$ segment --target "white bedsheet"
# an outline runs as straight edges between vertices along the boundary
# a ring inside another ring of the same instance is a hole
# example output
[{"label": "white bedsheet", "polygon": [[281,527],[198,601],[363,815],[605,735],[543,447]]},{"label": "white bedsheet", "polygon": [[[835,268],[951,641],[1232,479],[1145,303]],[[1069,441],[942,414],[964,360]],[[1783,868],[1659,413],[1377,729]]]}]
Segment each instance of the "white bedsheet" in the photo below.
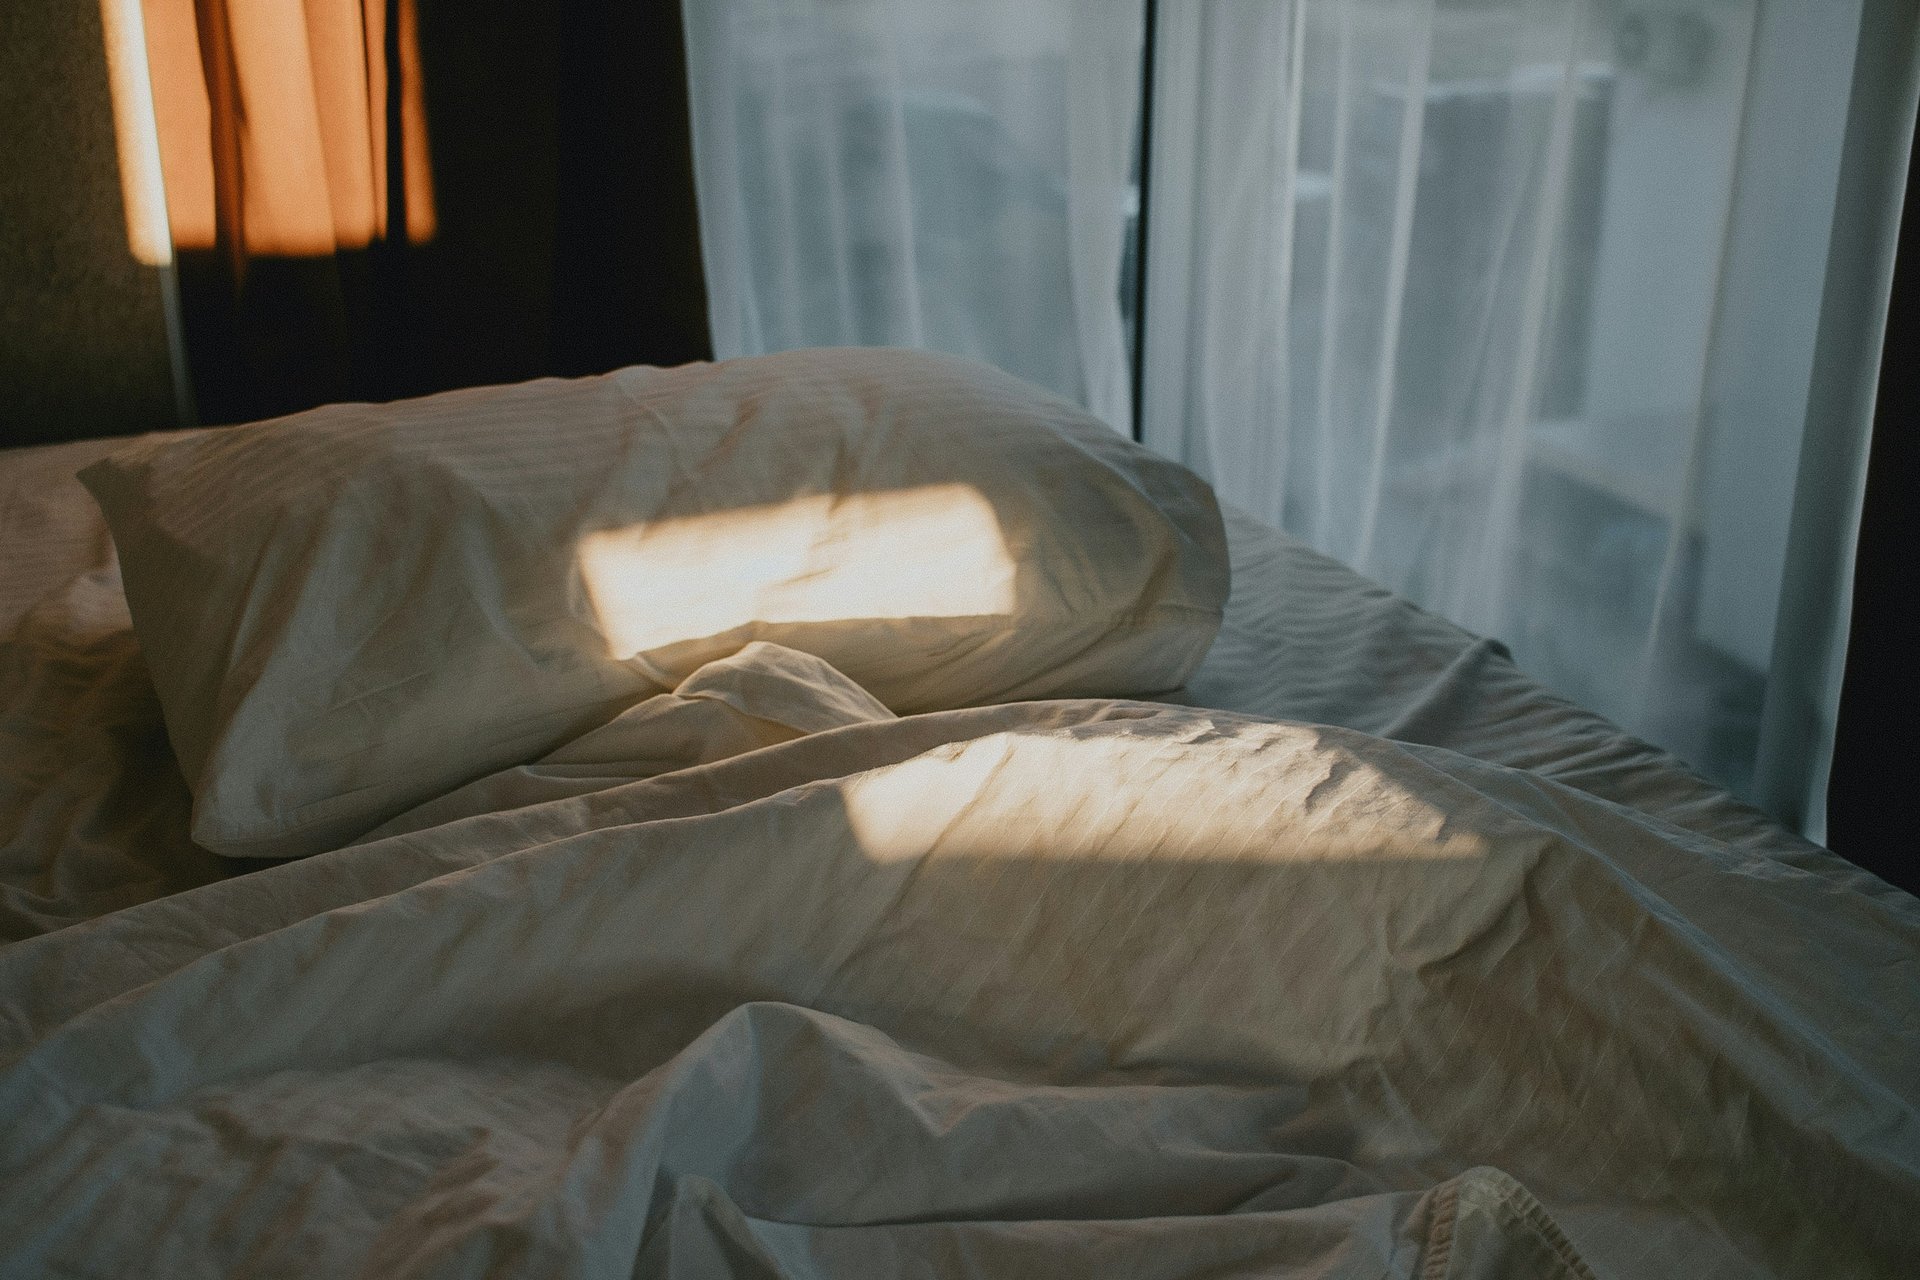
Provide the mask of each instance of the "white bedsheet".
[{"label": "white bedsheet", "polygon": [[[0,766],[0,943],[225,876],[230,870],[186,837],[186,793],[167,750],[157,704],[132,634],[106,524],[73,473],[125,442],[101,440],[0,452]],[[1893,892],[1879,881],[1790,833],[1661,752],[1541,688],[1516,668],[1498,644],[1466,633],[1243,514],[1227,511],[1234,589],[1218,640],[1189,686],[1166,701],[1352,728],[1520,768],[1876,895]]]},{"label": "white bedsheet", "polygon": [[767,646],[715,665],[549,758],[436,799],[351,848],[238,876],[185,842],[185,799],[117,592],[110,553],[59,495],[73,446],[24,487],[0,484],[0,534],[31,528],[49,508],[72,534],[5,580],[7,598],[36,594],[0,657],[0,981],[0,1274],[1477,1276],[1902,1274],[1920,1242],[1920,905],[1765,822],[1652,751],[1529,685],[1500,654],[1255,525],[1235,523],[1236,597],[1221,644],[1183,697],[1354,728],[1130,701],[1026,704],[894,719],[822,664]]}]

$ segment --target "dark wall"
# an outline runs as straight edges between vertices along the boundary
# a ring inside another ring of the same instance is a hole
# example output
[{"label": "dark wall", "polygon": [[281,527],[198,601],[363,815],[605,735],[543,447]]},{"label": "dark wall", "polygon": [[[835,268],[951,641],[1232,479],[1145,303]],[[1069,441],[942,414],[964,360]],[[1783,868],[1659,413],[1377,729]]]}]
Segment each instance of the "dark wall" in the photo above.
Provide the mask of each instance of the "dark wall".
[{"label": "dark wall", "polygon": [[551,352],[556,373],[586,373],[632,363],[630,352],[645,351],[653,363],[668,364],[712,358],[694,187],[684,35],[679,0],[589,0],[568,5],[560,51],[558,106],[556,280]]},{"label": "dark wall", "polygon": [[92,0],[6,0],[0,7],[0,447],[175,426],[174,398],[158,271],[134,261],[125,224],[100,9]]},{"label": "dark wall", "polygon": [[508,0],[420,0],[420,43],[440,229],[432,243],[414,251],[409,286],[414,341],[428,380],[447,387],[545,374],[578,375],[636,363],[675,364],[710,356],[693,184],[683,35],[678,0],[576,0],[562,5],[529,5]]},{"label": "dark wall", "polygon": [[1915,837],[1911,814],[1917,752],[1913,741],[1920,715],[1920,609],[1915,606],[1916,552],[1920,550],[1920,433],[1920,370],[1915,363],[1920,357],[1920,150],[1910,160],[1879,383],[1858,544],[1845,673],[1828,793],[1828,843],[1832,849],[1901,888],[1920,894],[1920,838]]}]

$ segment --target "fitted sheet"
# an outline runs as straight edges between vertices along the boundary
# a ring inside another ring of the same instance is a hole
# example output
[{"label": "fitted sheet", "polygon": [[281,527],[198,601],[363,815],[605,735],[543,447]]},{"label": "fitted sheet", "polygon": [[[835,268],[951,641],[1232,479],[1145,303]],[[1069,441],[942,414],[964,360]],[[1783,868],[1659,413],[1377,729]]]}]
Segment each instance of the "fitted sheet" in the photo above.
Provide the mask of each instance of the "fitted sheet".
[{"label": "fitted sheet", "polygon": [[741,652],[548,756],[440,796],[344,849],[241,874],[185,841],[187,803],[98,526],[64,475],[105,444],[0,457],[0,532],[39,538],[3,579],[15,620],[0,648],[0,1131],[0,1274],[629,1275],[1896,1275],[1920,1242],[1920,907],[1526,680],[1495,644],[1462,633],[1249,519],[1230,519],[1236,586],[1220,641],[1189,687],[1166,701],[1026,703],[895,718],[831,667],[771,645]]}]

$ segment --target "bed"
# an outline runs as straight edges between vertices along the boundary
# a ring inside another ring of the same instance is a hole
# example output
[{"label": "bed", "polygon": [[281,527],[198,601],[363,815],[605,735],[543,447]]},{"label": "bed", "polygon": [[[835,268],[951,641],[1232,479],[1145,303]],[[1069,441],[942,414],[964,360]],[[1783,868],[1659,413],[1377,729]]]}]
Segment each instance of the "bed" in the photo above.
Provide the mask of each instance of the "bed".
[{"label": "bed", "polygon": [[75,472],[127,442],[93,441],[0,453],[0,1132],[0,1275],[437,1275],[1819,1276],[1907,1274],[1920,1238],[1920,905],[1695,777],[1676,761],[1532,683],[1496,642],[1467,634],[1243,514],[1225,513],[1233,585],[1217,640],[1181,690],[1155,698],[1052,699],[882,715],[761,648],[718,665],[669,709],[694,726],[681,758],[639,769],[617,733],[588,758],[499,769],[325,854],[245,864],[194,844],[191,802],[129,614],[112,538]]}]

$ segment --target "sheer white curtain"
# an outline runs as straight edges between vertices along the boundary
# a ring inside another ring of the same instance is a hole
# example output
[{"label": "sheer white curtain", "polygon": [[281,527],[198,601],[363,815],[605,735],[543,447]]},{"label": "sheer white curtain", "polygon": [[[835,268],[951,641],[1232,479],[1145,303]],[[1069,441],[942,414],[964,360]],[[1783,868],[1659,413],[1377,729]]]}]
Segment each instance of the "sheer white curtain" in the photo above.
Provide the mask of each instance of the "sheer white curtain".
[{"label": "sheer white curtain", "polygon": [[[1224,496],[1472,630],[1505,640],[1531,673],[1819,835],[1825,766],[1837,680],[1859,477],[1807,493],[1802,450],[1856,457],[1871,405],[1850,403],[1843,383],[1877,357],[1898,188],[1856,180],[1852,198],[1873,205],[1861,236],[1834,237],[1850,119],[1913,120],[1911,21],[1899,72],[1857,84],[1860,0],[1164,0],[1158,33],[1144,419],[1147,442],[1205,472]],[[1782,597],[1791,540],[1831,553],[1795,586],[1821,598],[1815,611]]]},{"label": "sheer white curtain", "polygon": [[930,348],[987,360],[1079,402],[1121,430],[1130,429],[1129,349],[1118,298],[1134,160],[1142,18],[1139,5],[1090,0],[685,0],[698,194],[714,345],[720,358],[812,345],[892,345]]},{"label": "sheer white curtain", "polygon": [[[1862,472],[1915,92],[1915,9],[1910,0],[1161,0],[1155,60],[1142,420],[1146,442],[1208,475],[1223,496],[1470,629],[1505,641],[1531,673],[1820,837]],[[685,0],[697,175],[715,347],[720,356],[832,343],[923,345],[980,357],[1080,401],[1124,431],[1130,421],[1127,307],[1143,5],[1122,0]]]}]

